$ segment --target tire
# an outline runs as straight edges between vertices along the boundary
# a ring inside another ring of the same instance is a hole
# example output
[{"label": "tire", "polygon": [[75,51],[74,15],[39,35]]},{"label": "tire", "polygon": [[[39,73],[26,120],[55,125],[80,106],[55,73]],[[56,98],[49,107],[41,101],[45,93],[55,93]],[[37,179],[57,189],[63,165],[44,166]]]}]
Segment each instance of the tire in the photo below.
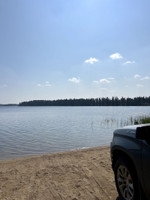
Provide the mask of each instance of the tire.
[{"label": "tire", "polygon": [[139,186],[139,182],[135,171],[129,162],[124,158],[119,158],[116,163],[114,168],[115,180],[116,185],[117,189],[118,192],[122,200],[140,200],[141,198],[140,199],[141,194]]}]

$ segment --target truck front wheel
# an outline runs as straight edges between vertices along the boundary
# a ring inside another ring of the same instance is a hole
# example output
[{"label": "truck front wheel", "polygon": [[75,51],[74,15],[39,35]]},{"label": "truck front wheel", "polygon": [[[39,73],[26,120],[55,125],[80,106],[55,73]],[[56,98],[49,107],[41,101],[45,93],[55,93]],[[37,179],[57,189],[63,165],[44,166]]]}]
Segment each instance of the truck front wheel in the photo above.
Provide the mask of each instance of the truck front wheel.
[{"label": "truck front wheel", "polygon": [[135,170],[133,170],[133,168],[130,163],[123,158],[119,158],[116,163],[114,168],[115,180],[116,185],[118,192],[120,196],[124,200],[140,200],[140,193],[138,185],[138,179],[136,175]]}]

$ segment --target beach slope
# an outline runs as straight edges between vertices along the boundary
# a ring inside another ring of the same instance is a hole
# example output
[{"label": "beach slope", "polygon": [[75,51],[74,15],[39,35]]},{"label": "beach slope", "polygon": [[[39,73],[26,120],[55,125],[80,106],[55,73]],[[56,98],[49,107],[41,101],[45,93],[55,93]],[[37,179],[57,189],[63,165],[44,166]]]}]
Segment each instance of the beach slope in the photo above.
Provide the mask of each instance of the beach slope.
[{"label": "beach slope", "polygon": [[117,200],[117,194],[115,186],[113,172],[111,168],[110,155],[109,151],[109,147],[98,147],[94,148],[72,151],[67,152],[50,154],[7,161],[0,161],[0,199],[3,200],[7,199],[8,200]]}]

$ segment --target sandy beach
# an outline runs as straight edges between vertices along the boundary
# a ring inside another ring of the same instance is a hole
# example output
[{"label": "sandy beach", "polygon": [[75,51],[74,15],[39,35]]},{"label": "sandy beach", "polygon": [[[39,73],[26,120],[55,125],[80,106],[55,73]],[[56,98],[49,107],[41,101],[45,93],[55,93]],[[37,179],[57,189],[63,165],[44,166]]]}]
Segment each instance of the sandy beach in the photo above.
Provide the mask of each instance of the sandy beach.
[{"label": "sandy beach", "polygon": [[109,151],[110,151],[108,146],[106,147],[99,147],[87,149],[57,153],[50,154],[32,157],[17,159],[6,161],[0,161],[0,199],[3,200],[118,200],[117,196],[118,197],[115,186],[113,172],[111,168],[110,155]]}]

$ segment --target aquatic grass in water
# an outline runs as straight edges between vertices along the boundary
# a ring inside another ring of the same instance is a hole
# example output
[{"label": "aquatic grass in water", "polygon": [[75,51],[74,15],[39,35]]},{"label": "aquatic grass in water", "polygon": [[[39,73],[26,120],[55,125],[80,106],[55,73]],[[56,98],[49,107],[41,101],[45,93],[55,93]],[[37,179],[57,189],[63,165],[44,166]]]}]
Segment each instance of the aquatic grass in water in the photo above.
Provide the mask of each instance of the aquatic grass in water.
[{"label": "aquatic grass in water", "polygon": [[150,117],[144,116],[145,117],[141,117],[134,119],[134,123],[135,125],[138,124],[143,124],[150,123]]},{"label": "aquatic grass in water", "polygon": [[127,126],[132,125],[143,124],[150,123],[150,117],[146,116],[141,116],[137,117],[132,117],[125,119],[127,120],[123,119],[114,119],[112,118],[108,119],[110,118],[105,119],[100,122],[100,127],[103,128],[115,128]]}]

